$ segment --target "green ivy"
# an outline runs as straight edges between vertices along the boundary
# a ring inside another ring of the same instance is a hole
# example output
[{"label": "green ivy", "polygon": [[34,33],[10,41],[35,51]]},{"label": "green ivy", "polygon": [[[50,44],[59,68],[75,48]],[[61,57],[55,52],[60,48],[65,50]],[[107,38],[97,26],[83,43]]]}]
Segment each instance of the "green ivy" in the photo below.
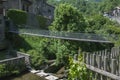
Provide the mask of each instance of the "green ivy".
[{"label": "green ivy", "polygon": [[91,73],[87,73],[87,69],[84,63],[83,62],[83,57],[84,56],[80,55],[79,54],[78,61],[75,61],[71,56],[69,59],[69,69],[68,80],[91,80],[89,78],[92,76],[88,75]]},{"label": "green ivy", "polygon": [[15,23],[13,24],[20,25],[26,24],[27,18],[27,13],[25,11],[14,9],[9,9],[7,13],[7,15],[9,18],[10,19]]},{"label": "green ivy", "polygon": [[[12,20],[14,24],[19,25],[20,27],[24,27],[22,26],[25,25],[27,22],[27,18],[29,17],[27,12],[21,10],[15,9],[9,9],[7,13],[7,17],[11,20]],[[47,24],[47,18],[44,17],[40,15],[36,15],[36,17],[39,23],[39,28],[46,29],[47,29],[47,26],[48,22]]]}]

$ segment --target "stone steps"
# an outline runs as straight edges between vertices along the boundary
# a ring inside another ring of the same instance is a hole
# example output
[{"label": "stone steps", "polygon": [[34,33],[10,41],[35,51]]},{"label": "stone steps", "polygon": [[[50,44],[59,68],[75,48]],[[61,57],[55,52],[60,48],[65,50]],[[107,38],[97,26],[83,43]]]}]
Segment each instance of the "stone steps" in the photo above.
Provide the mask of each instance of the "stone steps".
[{"label": "stone steps", "polygon": [[41,77],[43,77],[47,80],[59,80],[59,78],[55,76],[50,73],[46,73],[42,70],[30,70],[30,72],[37,75]]}]

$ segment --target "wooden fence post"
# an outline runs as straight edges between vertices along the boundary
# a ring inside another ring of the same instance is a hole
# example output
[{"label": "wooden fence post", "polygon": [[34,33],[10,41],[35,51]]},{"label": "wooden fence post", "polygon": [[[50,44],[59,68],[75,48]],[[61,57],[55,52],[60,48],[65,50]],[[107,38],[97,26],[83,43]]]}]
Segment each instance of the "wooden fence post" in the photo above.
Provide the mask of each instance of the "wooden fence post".
[{"label": "wooden fence post", "polygon": [[85,63],[90,64],[90,55],[91,54],[87,53],[87,62]]},{"label": "wooden fence post", "polygon": [[104,60],[104,70],[107,71],[107,61],[108,59],[105,55]]},{"label": "wooden fence post", "polygon": [[[92,64],[91,65],[95,67],[96,67],[96,57],[95,53],[93,54],[92,55]],[[97,76],[96,72],[92,72],[93,77],[92,80],[96,80],[96,76]]]},{"label": "wooden fence post", "polygon": [[111,73],[116,74],[116,59],[112,59],[111,68]]},{"label": "wooden fence post", "polygon": [[[111,73],[116,74],[116,59],[112,59],[111,66]],[[113,78],[112,80],[114,80]]]},{"label": "wooden fence post", "polygon": [[[86,64],[90,65],[90,54],[88,53],[86,53]],[[90,72],[90,70],[89,69],[87,70],[89,74],[89,79],[90,78],[91,78],[90,75],[91,77]],[[91,79],[90,79],[90,80],[91,80]]]},{"label": "wooden fence post", "polygon": [[86,53],[83,53],[84,64],[85,63],[86,65]]},{"label": "wooden fence post", "polygon": [[[103,68],[106,72],[107,70],[107,61],[108,59],[105,55],[104,60]],[[103,80],[107,80],[107,77],[106,76],[102,76]]]},{"label": "wooden fence post", "polygon": [[[101,69],[101,64],[102,56],[100,55],[98,55],[98,68]],[[96,77],[97,80],[101,80],[101,75],[99,74],[97,74],[97,79]]]}]

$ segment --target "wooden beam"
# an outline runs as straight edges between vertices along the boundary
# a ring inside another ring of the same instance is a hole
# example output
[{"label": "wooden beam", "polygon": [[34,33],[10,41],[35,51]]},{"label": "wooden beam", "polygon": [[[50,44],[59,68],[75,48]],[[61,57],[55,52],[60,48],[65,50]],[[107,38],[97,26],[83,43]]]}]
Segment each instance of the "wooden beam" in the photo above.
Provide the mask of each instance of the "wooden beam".
[{"label": "wooden beam", "polygon": [[91,70],[95,72],[103,75],[116,80],[120,80],[120,76],[118,76],[114,74],[108,72],[100,69],[98,68],[92,67],[94,66],[88,65],[86,63],[86,67]]}]

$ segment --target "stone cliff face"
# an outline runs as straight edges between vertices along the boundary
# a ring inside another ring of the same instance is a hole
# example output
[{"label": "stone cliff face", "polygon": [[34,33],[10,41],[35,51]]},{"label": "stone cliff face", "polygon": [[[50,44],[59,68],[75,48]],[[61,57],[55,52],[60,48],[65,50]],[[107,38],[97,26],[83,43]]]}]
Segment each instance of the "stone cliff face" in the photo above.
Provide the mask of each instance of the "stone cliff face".
[{"label": "stone cliff face", "polygon": [[30,5],[30,10],[29,10],[31,13],[44,16],[50,19],[53,19],[54,15],[54,11],[55,7],[51,5],[50,5],[45,1],[47,0],[36,0],[34,1],[33,2],[31,6]]},{"label": "stone cliff face", "polygon": [[4,28],[5,24],[4,26],[4,20],[2,14],[0,17],[0,42],[2,39],[3,41],[5,37],[4,34]]},{"label": "stone cliff face", "polygon": [[5,48],[6,47],[5,36],[5,28],[4,19],[3,15],[0,15],[0,50]]}]

